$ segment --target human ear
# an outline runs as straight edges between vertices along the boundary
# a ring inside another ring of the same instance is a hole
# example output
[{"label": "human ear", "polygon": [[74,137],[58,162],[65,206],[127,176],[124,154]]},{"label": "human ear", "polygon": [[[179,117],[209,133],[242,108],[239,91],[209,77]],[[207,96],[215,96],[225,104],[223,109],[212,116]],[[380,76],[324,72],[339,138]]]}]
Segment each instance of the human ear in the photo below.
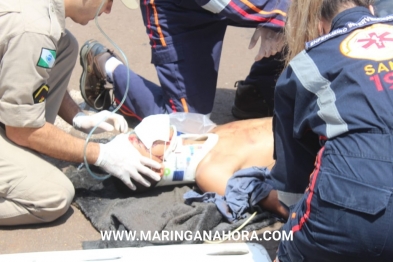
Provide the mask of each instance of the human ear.
[{"label": "human ear", "polygon": [[324,35],[329,33],[331,29],[331,23],[330,21],[326,21],[326,20],[322,18],[322,20],[321,18],[318,24],[318,31],[320,36]]},{"label": "human ear", "polygon": [[373,6],[371,5],[369,5],[369,9],[372,14],[375,15],[375,10]]},{"label": "human ear", "polygon": [[323,29],[323,22],[320,20],[318,23],[318,32],[319,36],[322,36],[324,34]]}]

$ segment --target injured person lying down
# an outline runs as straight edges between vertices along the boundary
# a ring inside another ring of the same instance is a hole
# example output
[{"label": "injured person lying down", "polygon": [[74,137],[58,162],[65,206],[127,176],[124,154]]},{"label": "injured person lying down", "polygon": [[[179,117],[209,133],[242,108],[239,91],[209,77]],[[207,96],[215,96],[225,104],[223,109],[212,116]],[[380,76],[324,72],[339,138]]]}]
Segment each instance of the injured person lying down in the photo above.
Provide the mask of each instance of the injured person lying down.
[{"label": "injured person lying down", "polygon": [[[237,171],[253,167],[265,167],[270,169],[274,166],[273,148],[272,118],[265,118],[237,121],[217,126],[213,126],[210,131],[201,134],[180,133],[176,125],[171,124],[170,115],[162,114],[148,116],[141,121],[129,135],[129,142],[144,156],[149,157],[162,164],[161,179],[156,185],[151,181],[151,187],[191,183],[195,183],[202,192],[213,192],[224,196],[228,181]],[[276,190],[272,190],[257,204],[262,208],[272,212],[286,219],[289,212],[279,203]],[[137,189],[145,186],[137,184]]]}]

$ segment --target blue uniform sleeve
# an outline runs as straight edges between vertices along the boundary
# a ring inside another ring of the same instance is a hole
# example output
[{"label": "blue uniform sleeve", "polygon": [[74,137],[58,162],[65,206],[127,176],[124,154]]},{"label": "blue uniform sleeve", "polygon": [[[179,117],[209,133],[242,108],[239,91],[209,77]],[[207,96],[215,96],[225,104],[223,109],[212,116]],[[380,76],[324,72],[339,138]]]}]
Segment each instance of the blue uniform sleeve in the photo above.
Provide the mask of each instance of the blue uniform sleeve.
[{"label": "blue uniform sleeve", "polygon": [[[277,161],[271,172],[272,179],[277,190],[289,193],[303,193],[308,185],[310,175],[314,167],[314,164],[318,149],[319,140],[317,135],[310,131],[304,133],[300,138],[294,133],[295,117],[297,110],[295,101],[297,98],[299,85],[301,85],[290,65],[283,71],[279,78],[275,90],[275,113],[273,119],[274,141],[274,157]],[[311,143],[315,146],[310,146]]]},{"label": "blue uniform sleeve", "polygon": [[195,0],[201,7],[213,13],[215,13],[225,17],[231,20],[236,24],[241,26],[248,27],[264,26],[274,30],[279,30],[283,28],[287,15],[286,13],[291,0]]}]

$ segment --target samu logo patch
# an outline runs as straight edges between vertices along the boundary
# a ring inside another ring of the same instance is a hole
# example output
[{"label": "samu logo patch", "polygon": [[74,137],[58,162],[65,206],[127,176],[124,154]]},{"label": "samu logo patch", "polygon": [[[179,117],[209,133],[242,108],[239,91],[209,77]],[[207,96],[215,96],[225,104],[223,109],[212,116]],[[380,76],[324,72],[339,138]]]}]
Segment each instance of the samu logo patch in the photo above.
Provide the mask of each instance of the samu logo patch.
[{"label": "samu logo patch", "polygon": [[340,50],[342,54],[348,57],[358,59],[366,59],[376,61],[381,61],[388,60],[393,58],[393,26],[389,25],[381,24],[374,24],[374,25],[361,29],[356,30],[349,35],[340,45]]},{"label": "samu logo patch", "polygon": [[41,52],[40,57],[37,63],[37,66],[44,68],[51,69],[53,66],[55,62],[56,58],[56,50],[52,50],[44,48],[42,48]]},{"label": "samu logo patch", "polygon": [[48,96],[49,90],[49,86],[45,84],[44,84],[39,87],[39,88],[34,91],[33,95],[33,99],[35,104],[44,102],[47,96]]}]

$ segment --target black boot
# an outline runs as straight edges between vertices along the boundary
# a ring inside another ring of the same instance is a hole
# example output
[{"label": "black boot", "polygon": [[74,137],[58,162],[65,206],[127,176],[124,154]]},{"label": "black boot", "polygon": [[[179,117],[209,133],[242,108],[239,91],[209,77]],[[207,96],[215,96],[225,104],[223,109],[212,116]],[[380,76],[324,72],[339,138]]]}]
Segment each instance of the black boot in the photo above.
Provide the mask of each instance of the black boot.
[{"label": "black boot", "polygon": [[245,119],[267,117],[273,115],[273,108],[269,106],[262,94],[261,90],[257,88],[257,87],[253,85],[247,84],[242,80],[235,82],[235,87],[237,87],[234,103],[232,107],[232,115],[239,119]]}]

